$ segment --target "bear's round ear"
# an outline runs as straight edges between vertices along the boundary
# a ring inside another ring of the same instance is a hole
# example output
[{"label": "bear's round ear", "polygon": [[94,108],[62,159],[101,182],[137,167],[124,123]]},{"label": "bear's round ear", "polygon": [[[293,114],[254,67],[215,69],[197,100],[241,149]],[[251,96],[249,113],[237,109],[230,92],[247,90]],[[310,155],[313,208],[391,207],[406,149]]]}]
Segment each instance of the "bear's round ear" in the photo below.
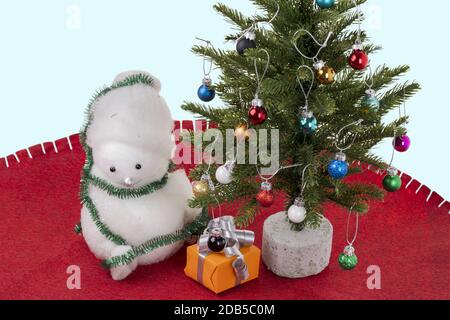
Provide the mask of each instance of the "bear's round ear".
[{"label": "bear's round ear", "polygon": [[114,85],[132,76],[139,75],[145,75],[153,79],[153,88],[159,93],[161,90],[161,84],[160,80],[155,77],[151,74],[147,72],[141,71],[129,71],[121,73],[114,79],[113,84]]}]

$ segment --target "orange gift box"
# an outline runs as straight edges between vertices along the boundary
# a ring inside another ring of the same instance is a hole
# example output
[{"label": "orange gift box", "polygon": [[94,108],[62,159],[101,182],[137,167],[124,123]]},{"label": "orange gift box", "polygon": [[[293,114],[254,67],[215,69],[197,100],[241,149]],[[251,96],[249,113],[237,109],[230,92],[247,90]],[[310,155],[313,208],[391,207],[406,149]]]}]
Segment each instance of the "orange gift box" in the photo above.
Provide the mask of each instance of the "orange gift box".
[{"label": "orange gift box", "polygon": [[246,265],[247,265],[249,277],[245,280],[241,281],[239,280],[233,267],[233,263],[237,258],[236,256],[232,257],[228,257],[222,253],[211,253],[203,255],[199,252],[198,244],[187,247],[187,264],[184,270],[186,275],[191,278],[200,283],[217,294],[242,284],[258,278],[259,274],[260,256],[261,254],[260,249],[255,246],[245,247],[239,248],[242,254]]}]

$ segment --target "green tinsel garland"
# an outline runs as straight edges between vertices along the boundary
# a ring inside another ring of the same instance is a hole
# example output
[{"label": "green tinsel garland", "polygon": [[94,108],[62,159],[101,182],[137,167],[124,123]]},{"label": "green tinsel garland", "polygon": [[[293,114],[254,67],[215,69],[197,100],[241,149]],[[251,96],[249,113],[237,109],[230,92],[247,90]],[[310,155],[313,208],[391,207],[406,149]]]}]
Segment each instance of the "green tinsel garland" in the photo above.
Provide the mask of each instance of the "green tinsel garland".
[{"label": "green tinsel garland", "polygon": [[207,209],[203,209],[202,213],[192,222],[180,230],[170,234],[156,237],[148,241],[141,245],[134,247],[129,251],[123,255],[104,260],[102,262],[102,266],[107,269],[109,269],[129,264],[137,257],[145,255],[158,248],[173,244],[179,241],[185,240],[193,235],[200,234],[206,227],[209,221],[209,217]]},{"label": "green tinsel garland", "polygon": [[86,134],[87,130],[90,125],[93,118],[92,111],[92,107],[99,98],[104,97],[108,93],[114,90],[134,85],[141,84],[146,85],[152,87],[155,80],[149,76],[145,74],[135,74],[137,75],[132,75],[121,81],[109,87],[107,87],[97,91],[92,97],[90,101],[86,110],[86,120],[82,129],[80,133],[80,141],[83,147],[87,146],[86,145]]},{"label": "green tinsel garland", "polygon": [[82,231],[81,223],[77,223],[79,224],[76,224],[74,228],[74,232],[79,235],[80,233],[81,235]]},{"label": "green tinsel garland", "polygon": [[158,181],[151,183],[139,188],[135,189],[129,189],[119,188],[96,176],[88,175],[87,178],[93,185],[99,188],[104,191],[106,191],[108,195],[118,197],[116,198],[122,199],[137,198],[157,191],[161,189],[166,185],[168,178],[168,173],[166,173],[162,179]]},{"label": "green tinsel garland", "polygon": [[[106,224],[102,222],[98,210],[89,195],[89,186],[93,185],[107,192],[110,196],[114,196],[120,199],[127,199],[141,197],[154,192],[162,188],[166,185],[168,178],[168,173],[159,181],[154,182],[137,189],[125,189],[119,188],[98,177],[91,175],[91,171],[94,163],[93,161],[92,150],[86,143],[86,132],[92,120],[92,107],[96,100],[115,89],[121,88],[138,84],[142,84],[152,86],[154,80],[148,76],[143,74],[133,75],[114,85],[97,92],[93,97],[90,102],[87,109],[87,120],[80,134],[80,141],[86,153],[86,163],[83,169],[83,176],[81,182],[81,189],[80,196],[82,203],[89,210],[92,219],[100,232],[109,240],[118,245],[129,245],[125,239],[119,235],[112,232]],[[128,264],[132,262],[136,257],[145,255],[158,248],[172,244],[179,241],[185,240],[194,234],[198,234],[202,232],[210,219],[206,208],[200,215],[192,222],[182,229],[170,234],[156,237],[138,246],[132,247],[130,251],[123,255],[111,258],[103,261],[102,265],[108,269]],[[82,232],[80,223],[74,228],[77,233]],[[168,172],[175,170],[175,166],[171,161]]]}]

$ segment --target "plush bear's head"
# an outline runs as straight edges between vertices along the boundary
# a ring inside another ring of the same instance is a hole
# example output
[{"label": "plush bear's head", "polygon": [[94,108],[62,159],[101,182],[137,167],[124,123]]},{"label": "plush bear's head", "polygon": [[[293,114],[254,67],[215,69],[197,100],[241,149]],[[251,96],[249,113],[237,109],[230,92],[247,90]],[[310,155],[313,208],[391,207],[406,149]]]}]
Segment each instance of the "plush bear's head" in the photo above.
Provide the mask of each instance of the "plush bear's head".
[{"label": "plush bear's head", "polygon": [[167,171],[169,164],[167,158],[155,152],[149,151],[141,147],[112,141],[106,142],[93,149],[94,164],[92,173],[101,178],[120,188],[139,188],[152,182],[161,180]]},{"label": "plush bear's head", "polygon": [[120,187],[138,187],[160,179],[165,175],[174,149],[174,144],[172,136],[173,122],[169,109],[165,101],[160,95],[161,83],[148,73],[138,72],[128,72],[119,75],[114,81],[114,85],[126,83],[132,77],[136,75],[145,75],[153,79],[152,85],[139,83],[114,89],[95,101],[91,109],[91,120],[86,132],[86,143],[92,150],[94,166],[93,173]]}]

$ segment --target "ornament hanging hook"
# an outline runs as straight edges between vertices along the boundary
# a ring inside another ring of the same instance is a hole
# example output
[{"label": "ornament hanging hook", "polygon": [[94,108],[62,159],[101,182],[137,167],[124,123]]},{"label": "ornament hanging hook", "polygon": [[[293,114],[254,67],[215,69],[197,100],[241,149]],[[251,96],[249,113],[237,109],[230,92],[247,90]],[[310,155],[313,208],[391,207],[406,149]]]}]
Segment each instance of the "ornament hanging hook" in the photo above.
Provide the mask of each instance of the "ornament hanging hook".
[{"label": "ornament hanging hook", "polygon": [[274,178],[280,171],[293,168],[299,167],[303,164],[297,164],[286,166],[279,167],[275,172],[274,174],[273,174],[269,177],[268,178],[263,176],[260,171],[257,164],[255,164],[257,173],[260,178],[266,182],[268,182]]},{"label": "ornament hanging hook", "polygon": [[[212,70],[213,64],[212,58],[205,55],[203,55],[203,70],[204,76],[205,78],[209,78],[210,75]],[[197,40],[201,41],[206,43],[206,49],[211,48],[212,48],[212,44],[211,41],[196,37]],[[206,65],[208,61],[209,62],[209,66],[207,69]]]},{"label": "ornament hanging hook", "polygon": [[[394,161],[395,155],[395,145],[393,142],[393,146],[391,158],[389,165],[389,168],[392,168],[392,165]],[[397,127],[394,127],[394,142],[397,136]]]},{"label": "ornament hanging hook", "polygon": [[[279,14],[280,10],[280,6],[279,5],[277,1],[277,10],[273,17],[268,21],[264,21],[256,22],[254,20],[250,27],[242,31],[241,35],[235,40],[238,41],[242,39],[247,33],[254,33],[258,27],[259,24],[269,24],[269,25],[276,19]],[[256,11],[255,14],[256,16]]]},{"label": "ornament hanging hook", "polygon": [[356,8],[357,19],[358,27],[356,45],[361,46],[362,44],[361,35],[362,33],[361,26],[363,18],[363,12],[362,12],[360,4],[355,0],[353,0],[353,3]]},{"label": "ornament hanging hook", "polygon": [[[406,89],[404,86],[403,91],[403,103],[399,107],[399,119],[403,117],[407,117],[406,106]],[[402,113],[402,106],[403,104],[403,116]]]},{"label": "ornament hanging hook", "polygon": [[[312,68],[306,65],[302,65],[298,67],[297,72],[297,76],[296,74],[297,81],[299,84],[303,94],[304,94],[305,99],[305,103],[304,110],[308,110],[309,108],[309,97],[311,92],[314,85],[314,72]],[[306,91],[300,78],[300,74],[299,74],[301,69],[307,69],[311,72],[312,78],[312,80],[308,91],[306,93]]]},{"label": "ornament hanging hook", "polygon": [[[370,60],[367,68],[369,71],[369,75],[368,77],[364,77],[363,80],[365,84],[368,88],[369,90],[373,90],[372,89],[374,85],[374,81],[373,72],[371,67]],[[368,80],[369,78],[371,82],[369,85]]]},{"label": "ornament hanging hook", "polygon": [[[204,178],[207,182],[210,187],[212,194],[213,192],[213,197],[216,203],[217,203],[217,207],[219,212],[219,216],[220,218],[222,214],[221,211],[221,206],[215,192],[216,187],[211,179],[210,174],[210,170],[212,165],[213,159],[212,151],[211,153],[208,161],[208,165],[206,170],[203,175],[202,179]],[[212,218],[215,219],[215,212],[213,207],[211,207],[211,210]],[[216,138],[212,144],[213,149],[218,141]]]},{"label": "ornament hanging hook", "polygon": [[243,89],[239,88],[239,93],[238,91],[239,99],[241,106],[244,105],[244,101],[242,95],[242,90]]},{"label": "ornament hanging hook", "polygon": [[[218,215],[220,217],[222,216],[221,207],[220,203],[218,199],[214,193],[213,197],[216,203],[217,203]],[[215,219],[216,218],[215,214],[214,207],[210,206],[211,210],[212,219]]]},{"label": "ornament hanging hook", "polygon": [[337,149],[341,152],[343,152],[351,148],[355,142],[357,137],[357,133],[355,133],[351,143],[346,147],[343,147],[339,146],[339,138],[342,132],[346,129],[353,126],[357,126],[361,125],[364,121],[365,120],[361,119],[357,121],[347,125],[340,129],[336,136],[335,143],[334,143]]},{"label": "ornament hanging hook", "polygon": [[255,99],[258,99],[261,88],[261,84],[267,73],[270,65],[270,56],[269,52],[265,49],[260,49],[260,51],[262,51],[267,55],[267,59],[265,67],[262,75],[260,76],[257,64],[257,58],[254,59],[255,74],[256,76],[257,84],[257,88],[255,94]]},{"label": "ornament hanging hook", "polygon": [[356,214],[356,224],[354,236],[352,240],[353,241],[349,241],[349,236],[350,220],[353,210],[356,205],[356,203],[355,202],[349,210],[348,218],[347,221],[346,236],[346,240],[348,244],[348,245],[352,247],[355,242],[357,238],[359,226],[359,214]]},{"label": "ornament hanging hook", "polygon": [[306,165],[302,172],[302,187],[300,195],[301,198],[303,198],[304,190],[306,189],[307,183],[305,180],[305,178],[306,170],[311,166],[312,166],[311,162],[310,164]]},{"label": "ornament hanging hook", "polygon": [[[318,57],[323,49],[328,46],[328,42],[333,34],[334,33],[330,31],[327,36],[326,40],[322,43],[319,42],[308,30],[304,29],[300,29],[295,32],[295,33],[293,37],[292,43],[294,47],[299,54],[306,59],[312,60],[313,61],[317,61]],[[301,32],[305,33],[320,47],[317,52],[315,56],[310,57],[306,55],[298,48],[297,44],[299,36]]]},{"label": "ornament hanging hook", "polygon": [[280,6],[278,2],[276,2],[277,8],[276,12],[275,13],[269,21],[265,21],[257,22],[256,25],[261,24],[269,24],[269,25],[278,17],[280,10]]}]

